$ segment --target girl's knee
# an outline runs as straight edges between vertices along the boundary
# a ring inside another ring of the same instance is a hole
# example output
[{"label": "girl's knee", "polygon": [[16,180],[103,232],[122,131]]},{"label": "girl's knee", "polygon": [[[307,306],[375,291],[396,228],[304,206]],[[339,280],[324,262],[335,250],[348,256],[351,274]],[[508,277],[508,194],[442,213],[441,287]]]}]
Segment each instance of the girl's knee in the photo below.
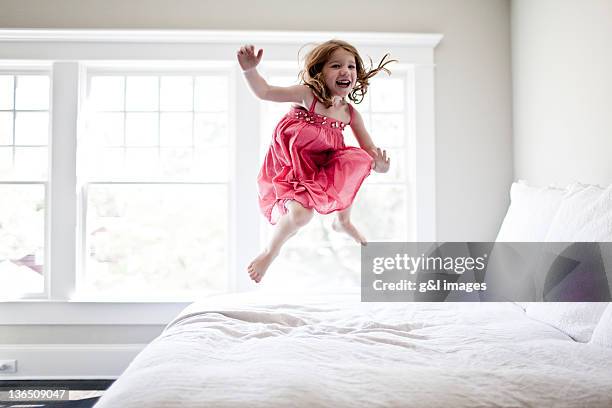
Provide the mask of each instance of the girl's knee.
[{"label": "girl's knee", "polygon": [[337,217],[338,222],[342,225],[344,226],[350,224],[350,215],[342,214],[338,214]]},{"label": "girl's knee", "polygon": [[313,210],[304,208],[300,206],[295,208],[290,211],[290,216],[294,224],[301,227],[305,225],[312,219],[313,215]]}]

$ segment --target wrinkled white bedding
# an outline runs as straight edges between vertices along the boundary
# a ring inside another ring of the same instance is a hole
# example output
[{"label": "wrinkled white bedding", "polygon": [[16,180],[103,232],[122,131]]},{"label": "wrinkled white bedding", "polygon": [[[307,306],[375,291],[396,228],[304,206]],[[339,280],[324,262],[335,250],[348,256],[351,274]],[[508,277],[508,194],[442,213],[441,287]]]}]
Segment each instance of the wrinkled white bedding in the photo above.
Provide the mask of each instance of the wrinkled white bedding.
[{"label": "wrinkled white bedding", "polygon": [[390,407],[612,407],[612,349],[576,342],[553,327],[527,317],[521,308],[512,303],[362,303],[352,299],[329,299],[325,302],[285,303],[248,301],[239,296],[231,296],[214,303],[196,303],[188,308],[155,340],[141,353],[98,403],[96,408],[198,407]]}]

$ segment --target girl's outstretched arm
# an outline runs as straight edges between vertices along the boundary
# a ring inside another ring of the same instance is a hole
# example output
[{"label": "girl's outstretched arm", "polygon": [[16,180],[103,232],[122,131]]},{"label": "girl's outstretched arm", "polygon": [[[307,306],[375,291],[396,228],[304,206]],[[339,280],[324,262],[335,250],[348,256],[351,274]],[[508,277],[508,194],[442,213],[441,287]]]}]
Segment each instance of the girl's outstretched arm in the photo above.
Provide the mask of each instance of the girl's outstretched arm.
[{"label": "girl's outstretched arm", "polygon": [[367,152],[373,158],[374,162],[373,170],[380,173],[385,173],[389,170],[390,164],[390,158],[387,157],[386,150],[382,150],[374,145],[371,137],[366,129],[362,118],[359,112],[353,108],[353,115],[350,126],[361,148]]},{"label": "girl's outstretched arm", "polygon": [[306,105],[306,99],[310,92],[309,88],[304,85],[298,85],[286,87],[271,86],[266,81],[257,71],[256,68],[263,56],[263,49],[260,49],[255,55],[255,50],[253,45],[245,45],[240,48],[237,53],[237,59],[243,71],[245,78],[254,94],[260,99],[277,102],[292,102]]}]

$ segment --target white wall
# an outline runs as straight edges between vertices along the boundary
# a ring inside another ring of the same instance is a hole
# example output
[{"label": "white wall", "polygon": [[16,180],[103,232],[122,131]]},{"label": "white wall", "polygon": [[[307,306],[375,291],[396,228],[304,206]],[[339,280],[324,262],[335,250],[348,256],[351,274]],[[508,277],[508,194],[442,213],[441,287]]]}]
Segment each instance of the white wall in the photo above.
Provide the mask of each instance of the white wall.
[{"label": "white wall", "polygon": [[111,344],[115,343],[136,344],[142,344],[147,343],[161,333],[163,326],[153,325],[140,325],[136,326],[120,325],[79,325],[76,331],[75,326],[67,325],[0,325],[0,344],[61,344],[65,343],[82,344]]},{"label": "white wall", "polygon": [[564,184],[576,181],[606,185],[612,183],[612,0],[512,0],[512,55],[514,102],[514,154],[515,178],[525,179],[537,185]]},{"label": "white wall", "polygon": [[[444,38],[436,50],[436,148],[437,234],[440,241],[481,241],[494,239],[508,204],[507,190],[512,179],[511,117],[510,6],[509,0],[358,0],[343,3],[324,0],[311,0],[301,5],[283,0],[257,1],[258,8],[252,9],[254,2],[250,0],[58,0],[51,2],[44,0],[2,0],[0,22],[1,28],[122,28],[272,30],[372,31],[427,33],[442,33]],[[65,327],[50,332],[47,327],[36,329],[38,343],[70,343],[80,331],[79,327]],[[0,337],[0,342],[25,342],[31,339],[33,331],[20,331],[19,326],[6,326],[1,330],[14,330],[11,334]],[[151,338],[163,327],[157,326],[134,331],[134,338],[116,337],[121,342],[141,342],[147,332]],[[100,330],[111,340],[111,333],[101,326]],[[95,341],[90,336],[81,337],[80,342]],[[96,333],[96,326],[87,328]],[[131,328],[121,328],[128,334]]]}]

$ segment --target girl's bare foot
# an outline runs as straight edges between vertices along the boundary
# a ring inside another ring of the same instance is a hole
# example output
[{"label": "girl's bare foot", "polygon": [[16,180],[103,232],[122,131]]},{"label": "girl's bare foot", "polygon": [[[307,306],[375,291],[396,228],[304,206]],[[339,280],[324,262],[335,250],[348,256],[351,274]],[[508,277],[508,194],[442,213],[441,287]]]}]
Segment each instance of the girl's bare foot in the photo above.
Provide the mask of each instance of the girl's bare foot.
[{"label": "girl's bare foot", "polygon": [[367,240],[351,222],[350,220],[342,220],[335,218],[332,224],[332,229],[337,232],[345,233],[354,239],[358,243],[365,246],[367,244]]},{"label": "girl's bare foot", "polygon": [[265,274],[272,261],[276,258],[277,254],[269,251],[266,249],[260,254],[248,265],[247,270],[251,279],[257,283],[259,283]]}]

